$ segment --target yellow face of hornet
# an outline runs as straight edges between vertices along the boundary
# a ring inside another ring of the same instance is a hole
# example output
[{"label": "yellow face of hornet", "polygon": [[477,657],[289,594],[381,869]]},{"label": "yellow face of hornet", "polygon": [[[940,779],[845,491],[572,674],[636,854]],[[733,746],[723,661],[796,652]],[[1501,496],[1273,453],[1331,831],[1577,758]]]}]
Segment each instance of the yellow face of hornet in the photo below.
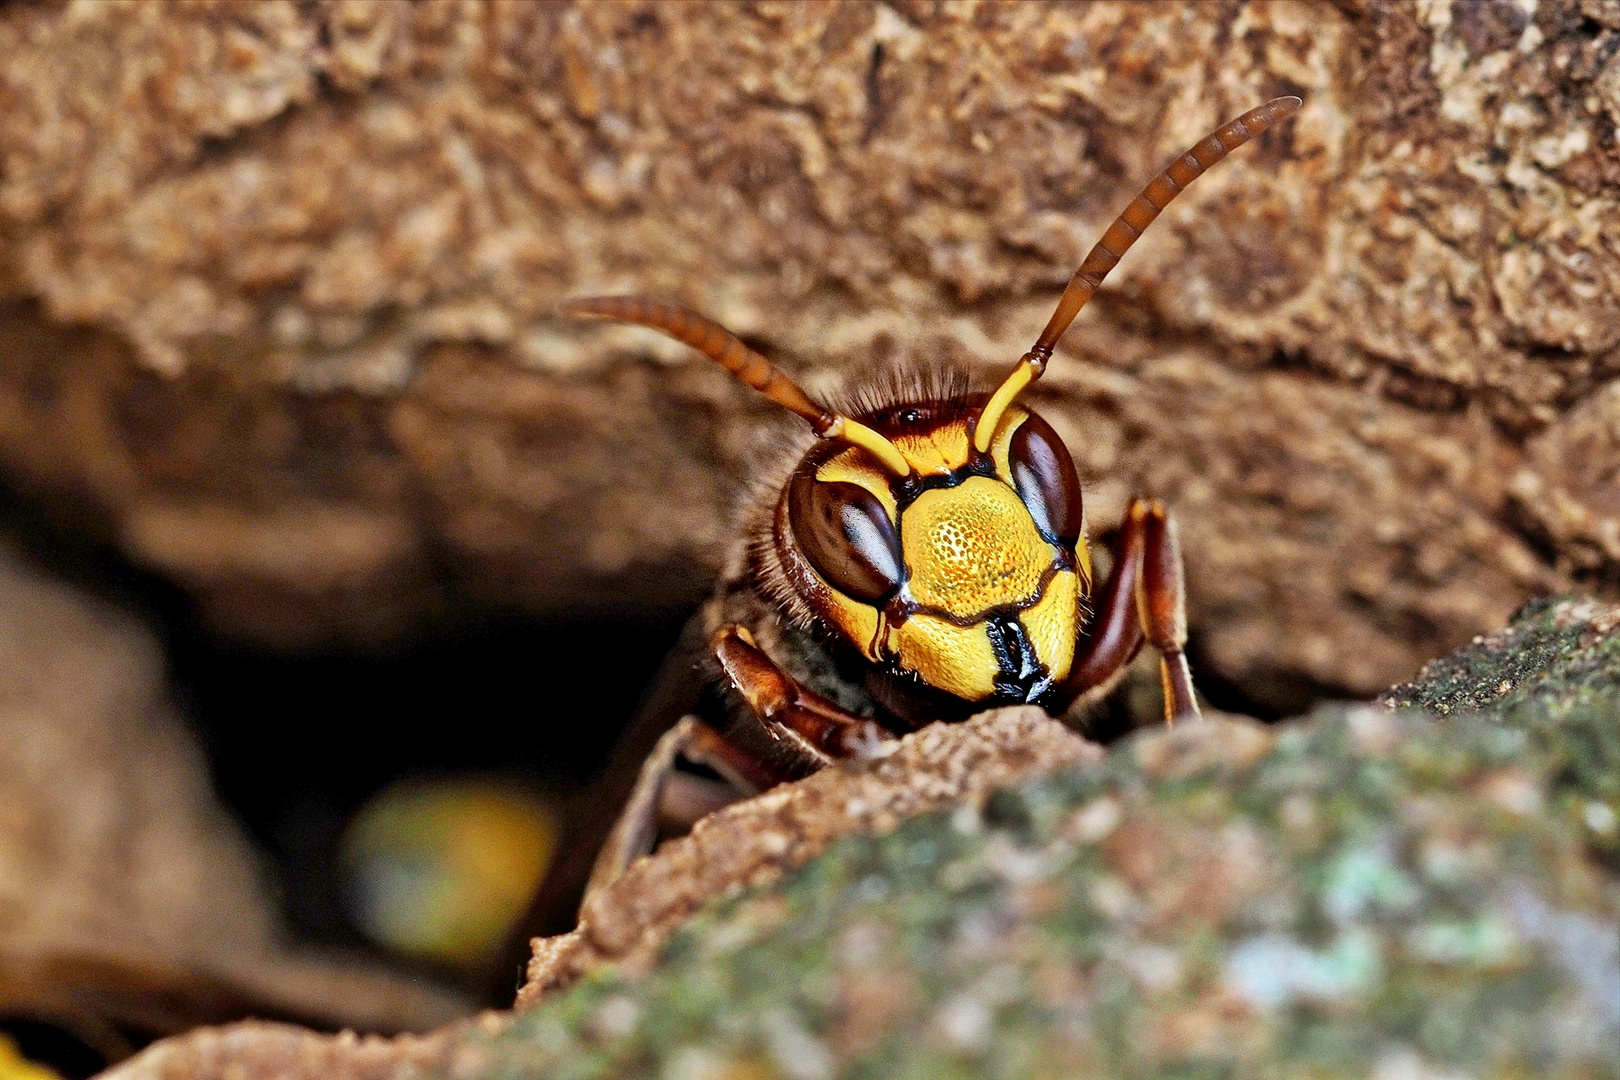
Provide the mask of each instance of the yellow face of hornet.
[{"label": "yellow face of hornet", "polygon": [[1091,577],[1077,477],[1067,451],[1048,424],[1016,406],[1002,416],[987,453],[974,453],[968,418],[953,415],[932,423],[926,409],[903,409],[875,423],[911,465],[911,474],[897,478],[859,448],[847,448],[823,459],[809,458],[790,482],[779,510],[778,548],[815,612],[870,660],[910,673],[925,683],[969,702],[1040,702],[1062,684],[1071,667]]}]

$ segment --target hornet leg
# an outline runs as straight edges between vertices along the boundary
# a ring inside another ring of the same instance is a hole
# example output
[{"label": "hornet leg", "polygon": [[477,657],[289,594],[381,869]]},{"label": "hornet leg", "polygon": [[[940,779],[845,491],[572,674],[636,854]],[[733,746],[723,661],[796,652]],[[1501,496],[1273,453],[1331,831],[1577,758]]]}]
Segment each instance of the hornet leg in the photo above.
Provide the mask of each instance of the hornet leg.
[{"label": "hornet leg", "polygon": [[800,754],[823,766],[836,759],[880,756],[883,745],[892,741],[894,737],[877,723],[850,713],[796,683],[759,648],[745,628],[734,624],[722,627],[714,636],[714,651],[724,673],[774,738],[791,744]]},{"label": "hornet leg", "polygon": [[[758,648],[745,628],[729,624],[716,633],[712,645],[723,671],[772,737],[791,746],[795,756],[821,767],[839,758],[876,756],[892,737],[874,722],[849,713],[799,685]],[[593,865],[582,905],[621,875],[634,859],[651,851],[656,840],[660,810],[679,757],[708,766],[742,792],[753,795],[790,778],[691,715],[686,716],[662,736],[642,764],[632,793]]]},{"label": "hornet leg", "polygon": [[1105,684],[1119,674],[1146,640],[1160,652],[1167,724],[1200,717],[1185,653],[1186,627],[1183,567],[1174,521],[1161,503],[1137,498],[1130,504],[1117,542],[1115,568],[1098,595],[1095,621],[1065,684],[1071,696]]},{"label": "hornet leg", "polygon": [[755,794],[785,779],[694,716],[686,716],[661,737],[650,754],[643,762],[633,790],[593,864],[581,908],[597,892],[619,878],[635,859],[651,852],[657,837],[660,814],[679,757],[711,768],[745,796]]}]

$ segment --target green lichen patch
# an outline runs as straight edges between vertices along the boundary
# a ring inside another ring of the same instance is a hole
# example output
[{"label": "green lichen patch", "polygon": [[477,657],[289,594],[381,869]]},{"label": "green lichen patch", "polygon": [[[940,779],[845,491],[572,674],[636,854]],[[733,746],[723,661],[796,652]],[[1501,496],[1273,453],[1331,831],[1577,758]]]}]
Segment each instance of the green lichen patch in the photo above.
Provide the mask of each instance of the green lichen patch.
[{"label": "green lichen patch", "polygon": [[1437,715],[1470,714],[1499,715],[1533,705],[1555,706],[1620,688],[1620,609],[1594,600],[1565,597],[1534,600],[1515,614],[1508,627],[1425,666],[1415,681],[1395,686],[1379,700],[1398,707],[1420,708]]},{"label": "green lichen patch", "polygon": [[1426,666],[1415,681],[1392,688],[1380,701],[1396,707],[1420,707],[1441,716],[1474,716],[1525,731],[1538,752],[1545,756],[1554,811],[1569,819],[1612,869],[1620,868],[1620,608],[1589,599],[1561,598],[1534,601],[1521,610],[1507,628]]},{"label": "green lichen patch", "polygon": [[1470,717],[1446,721],[1364,707],[1328,709],[1279,731],[1213,722],[1128,741],[1101,764],[998,794],[987,805],[915,819],[882,838],[848,838],[781,883],[705,909],[672,940],[654,971],[637,980],[606,970],[494,1030],[467,1033],[449,1071],[457,1078],[539,1077],[782,1078],[1010,1076],[1183,1077],[1620,1077],[1620,896],[1587,855],[1586,838],[1566,816],[1545,813],[1550,758],[1529,729]]}]

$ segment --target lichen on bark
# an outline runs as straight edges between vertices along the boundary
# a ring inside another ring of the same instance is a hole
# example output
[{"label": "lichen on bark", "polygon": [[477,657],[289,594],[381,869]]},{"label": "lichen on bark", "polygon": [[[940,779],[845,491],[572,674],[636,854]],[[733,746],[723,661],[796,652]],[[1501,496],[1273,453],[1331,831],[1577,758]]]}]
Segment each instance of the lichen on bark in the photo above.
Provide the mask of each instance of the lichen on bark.
[{"label": "lichen on bark", "polygon": [[[731,851],[708,855],[710,897],[649,963],[601,967],[529,1008],[404,1044],[394,1059],[375,1041],[346,1054],[285,1031],[266,1031],[263,1058],[244,1027],[239,1052],[222,1058],[218,1033],[169,1042],[123,1067],[118,1080],[268,1075],[295,1050],[336,1077],[381,1077],[390,1061],[407,1075],[482,1080],[506,1077],[1163,1076],[1371,1076],[1620,1077],[1620,877],[1612,860],[1614,752],[1620,733],[1620,621],[1604,603],[1568,600],[1529,605],[1512,626],[1437,664],[1381,704],[1333,706],[1275,728],[1226,719],[1133,736],[1099,759],[871,834],[863,826],[787,877],[749,888],[753,863],[730,877]],[[836,815],[839,782],[860,793],[872,782],[855,771],[817,774],[825,792],[801,808]],[[967,725],[929,728],[937,755],[1004,722],[993,714]]]},{"label": "lichen on bark", "polygon": [[1588,599],[1540,599],[1522,609],[1507,629],[1477,638],[1473,644],[1426,666],[1415,681],[1392,688],[1379,699],[1390,706],[1421,708],[1440,716],[1481,716],[1526,732],[1544,760],[1555,809],[1581,829],[1613,869],[1620,869],[1620,633],[1620,607]]},{"label": "lichen on bark", "polygon": [[[491,1034],[469,1035],[444,1076],[1006,1076],[1467,1075],[1565,1077],[1620,1076],[1620,892],[1587,847],[1613,819],[1558,813],[1560,730],[1521,726],[1525,712],[1440,719],[1363,707],[1333,707],[1277,732],[1219,722],[1134,740],[1100,764],[1002,793],[985,808],[923,817],[882,838],[846,840],[783,885],[711,907],[674,938],[654,973],[633,982],[607,970]],[[1588,700],[1612,741],[1620,694]],[[1595,794],[1579,777],[1570,782],[1589,803]]]}]

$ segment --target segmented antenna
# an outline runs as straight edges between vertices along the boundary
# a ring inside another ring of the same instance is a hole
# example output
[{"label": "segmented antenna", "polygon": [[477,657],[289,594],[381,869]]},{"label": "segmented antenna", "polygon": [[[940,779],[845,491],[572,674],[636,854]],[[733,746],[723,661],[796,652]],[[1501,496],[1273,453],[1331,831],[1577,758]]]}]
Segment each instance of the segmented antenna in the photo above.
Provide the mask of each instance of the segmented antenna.
[{"label": "segmented antenna", "polygon": [[1234,150],[1298,111],[1304,102],[1297,96],[1278,97],[1233,119],[1196,144],[1149,183],[1112,224],[1088,254],[1066,288],[1056,310],[1030,351],[1024,355],[984,408],[975,428],[975,447],[981,452],[987,452],[1004,411],[1022,390],[1042,375],[1058,340],[1102,284],[1107,275],[1166,206],[1191,183]]},{"label": "segmented antenna", "polygon": [[910,473],[910,465],[893,443],[869,427],[817,404],[779,368],[718,323],[670,302],[635,296],[578,297],[564,302],[559,309],[565,316],[609,320],[642,326],[662,332],[690,346],[717,362],[737,379],[806,420],[819,437],[844,441],[868,450],[898,477]]}]

